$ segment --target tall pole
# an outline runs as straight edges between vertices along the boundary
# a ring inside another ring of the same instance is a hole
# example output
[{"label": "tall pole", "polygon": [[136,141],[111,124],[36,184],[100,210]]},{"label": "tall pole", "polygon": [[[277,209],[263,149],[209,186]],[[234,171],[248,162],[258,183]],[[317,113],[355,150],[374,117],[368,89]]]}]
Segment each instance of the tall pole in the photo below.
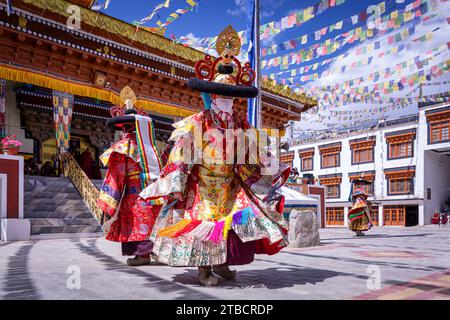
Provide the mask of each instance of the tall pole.
[{"label": "tall pole", "polygon": [[261,72],[260,55],[260,0],[255,0],[255,20],[254,18],[255,24],[254,29],[256,34],[255,35],[255,40],[254,47],[255,53],[256,81],[256,85],[259,90],[258,95],[256,99],[256,118],[257,128],[262,128],[262,113],[261,90],[261,77],[260,70]]}]

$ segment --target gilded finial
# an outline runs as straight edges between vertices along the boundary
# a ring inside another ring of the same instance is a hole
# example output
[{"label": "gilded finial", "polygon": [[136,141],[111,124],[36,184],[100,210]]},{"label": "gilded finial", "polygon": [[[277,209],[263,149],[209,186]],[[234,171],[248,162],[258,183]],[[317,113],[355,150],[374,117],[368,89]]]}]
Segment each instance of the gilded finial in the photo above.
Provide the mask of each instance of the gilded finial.
[{"label": "gilded finial", "polygon": [[137,99],[136,100],[136,96],[134,92],[129,86],[126,86],[121,90],[120,95],[121,102],[125,104],[127,100],[131,100],[133,104],[135,104]]}]

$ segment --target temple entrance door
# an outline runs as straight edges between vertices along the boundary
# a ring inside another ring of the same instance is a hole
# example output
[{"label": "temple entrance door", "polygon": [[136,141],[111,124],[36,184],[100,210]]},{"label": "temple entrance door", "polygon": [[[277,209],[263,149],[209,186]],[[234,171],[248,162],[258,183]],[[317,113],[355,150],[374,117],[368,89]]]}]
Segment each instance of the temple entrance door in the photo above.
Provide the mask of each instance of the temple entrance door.
[{"label": "temple entrance door", "polygon": [[81,135],[71,134],[70,141],[70,146],[69,150],[72,154],[82,169],[90,179],[101,179],[101,176],[99,164],[99,155],[98,148],[92,145],[88,137]]},{"label": "temple entrance door", "polygon": [[73,155],[75,151],[79,151],[80,154],[87,150],[89,150],[95,160],[98,156],[98,152],[96,147],[91,144],[88,137],[80,135],[72,134],[71,133],[69,145],[69,150]]},{"label": "temple entrance door", "polygon": [[45,162],[49,161],[53,163],[57,154],[56,142],[56,138],[49,138],[47,139],[42,141],[40,158],[43,165]]}]

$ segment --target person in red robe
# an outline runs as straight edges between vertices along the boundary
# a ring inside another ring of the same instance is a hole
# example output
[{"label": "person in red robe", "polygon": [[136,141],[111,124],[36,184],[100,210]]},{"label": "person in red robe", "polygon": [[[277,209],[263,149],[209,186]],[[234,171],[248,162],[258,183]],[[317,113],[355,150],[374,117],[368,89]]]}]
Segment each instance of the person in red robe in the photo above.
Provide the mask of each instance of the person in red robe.
[{"label": "person in red robe", "polygon": [[153,242],[148,239],[160,207],[158,203],[137,203],[137,198],[145,185],[143,182],[141,160],[136,139],[135,124],[135,116],[137,112],[132,106],[131,100],[127,100],[128,107],[124,115],[116,116],[108,120],[107,124],[110,128],[122,130],[121,139],[99,157],[102,162],[108,168],[99,196],[97,204],[106,217],[107,221],[103,226],[104,231],[107,231],[106,239],[111,241],[120,242],[122,246],[122,255],[135,257],[127,260],[127,265],[136,266],[150,264]]}]

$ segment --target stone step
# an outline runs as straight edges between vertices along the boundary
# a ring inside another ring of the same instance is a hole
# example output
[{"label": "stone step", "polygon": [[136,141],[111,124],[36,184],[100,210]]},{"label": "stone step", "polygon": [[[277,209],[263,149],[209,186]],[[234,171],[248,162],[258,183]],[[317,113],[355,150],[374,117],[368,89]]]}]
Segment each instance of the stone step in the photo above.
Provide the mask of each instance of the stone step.
[{"label": "stone step", "polygon": [[[62,177],[50,177],[26,176],[25,181],[24,214],[26,218],[30,219],[32,235],[47,236],[69,234],[94,234],[98,233],[102,234],[100,227],[88,209],[80,195],[69,179]],[[102,184],[100,180],[95,180],[94,185]]]},{"label": "stone step", "polygon": [[25,197],[24,198],[26,204],[26,201],[30,201],[36,199],[81,199],[81,197],[78,192],[75,190],[74,191],[69,193],[65,192],[55,192],[39,191],[35,191],[32,193],[25,193]]},{"label": "stone step", "polygon": [[57,226],[78,225],[95,226],[99,226],[95,219],[89,218],[34,218],[28,219],[29,220],[32,226]]},{"label": "stone step", "polygon": [[43,211],[54,212],[74,212],[81,211],[83,212],[88,210],[85,204],[84,203],[80,204],[74,204],[76,205],[70,204],[55,204],[47,201],[44,203],[33,205],[25,205],[24,208],[25,212]]},{"label": "stone step", "polygon": [[29,219],[34,218],[51,218],[68,219],[72,219],[76,218],[85,219],[91,218],[94,219],[91,213],[86,209],[85,211],[58,212],[40,211],[25,212],[24,216]]},{"label": "stone step", "polygon": [[32,206],[48,204],[61,205],[72,205],[85,206],[84,200],[80,199],[70,199],[58,198],[54,199],[38,198],[36,198],[26,201],[25,201],[25,208],[28,206]]},{"label": "stone step", "polygon": [[36,192],[56,193],[65,193],[69,194],[78,193],[78,191],[72,186],[74,185],[66,186],[55,186],[51,185],[53,186],[41,187],[37,188],[30,192],[28,193],[32,194]]},{"label": "stone step", "polygon": [[104,237],[104,233],[101,231],[102,232],[86,233],[59,233],[37,234],[33,234],[30,236],[30,240],[42,240],[63,239],[82,239],[95,238],[99,238]]},{"label": "stone step", "polygon": [[101,232],[101,227],[99,226],[94,226],[88,225],[90,226],[82,225],[76,225],[54,226],[35,226],[31,225],[31,234],[33,235],[42,234],[65,233],[92,233]]}]

